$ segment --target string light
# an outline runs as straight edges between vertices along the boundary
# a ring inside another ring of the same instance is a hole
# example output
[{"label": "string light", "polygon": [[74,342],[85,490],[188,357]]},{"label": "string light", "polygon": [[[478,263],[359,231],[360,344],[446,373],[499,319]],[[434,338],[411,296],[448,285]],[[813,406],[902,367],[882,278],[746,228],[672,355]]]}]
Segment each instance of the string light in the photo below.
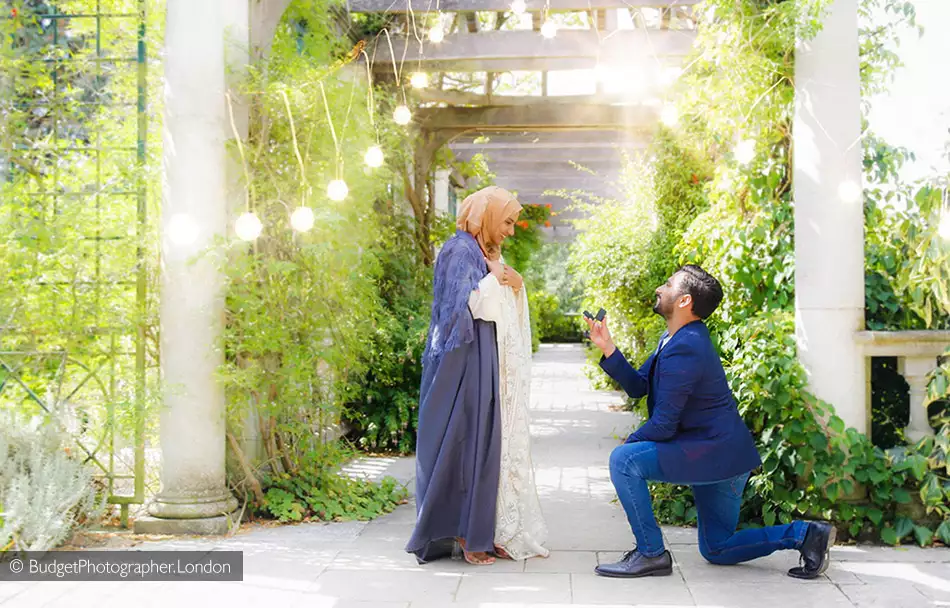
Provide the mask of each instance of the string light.
[{"label": "string light", "polygon": [[556,37],[558,29],[557,25],[551,20],[547,20],[540,28],[540,32],[543,37],[548,39],[552,39]]},{"label": "string light", "polygon": [[429,79],[427,73],[423,72],[416,72],[411,75],[410,82],[411,86],[417,89],[421,89],[426,88],[429,84]]},{"label": "string light", "polygon": [[667,105],[662,109],[660,118],[662,123],[668,127],[673,127],[678,123],[679,115],[677,108],[671,105]]},{"label": "string light", "polygon": [[735,159],[742,165],[748,164],[755,158],[755,143],[751,140],[742,140],[735,146],[734,153]]},{"label": "string light", "polygon": [[364,156],[364,161],[366,165],[372,168],[377,168],[383,165],[384,161],[384,155],[382,150],[379,145],[374,145],[367,150]]},{"label": "string light", "polygon": [[348,194],[348,185],[341,179],[334,179],[328,185],[327,194],[330,199],[338,202],[344,200]]},{"label": "string light", "polygon": [[166,230],[169,239],[176,245],[182,246],[194,243],[197,239],[199,232],[199,228],[192,218],[187,214],[176,214],[170,218]]},{"label": "string light", "polygon": [[291,214],[291,224],[294,230],[301,232],[309,231],[314,226],[315,220],[313,210],[308,207],[299,207]]},{"label": "string light", "polygon": [[395,108],[393,116],[394,121],[399,125],[408,125],[412,118],[412,114],[409,108],[405,105],[400,105]]},{"label": "string light", "polygon": [[838,189],[838,193],[841,200],[847,203],[854,203],[861,199],[862,193],[861,187],[855,182],[851,180],[846,180],[839,185]]},{"label": "string light", "polygon": [[235,233],[241,240],[248,241],[252,241],[256,239],[260,236],[263,227],[259,218],[254,213],[248,212],[241,215],[235,223]]},{"label": "string light", "polygon": [[444,31],[440,23],[434,26],[430,29],[428,33],[428,37],[431,42],[436,44],[441,43],[444,39]]}]

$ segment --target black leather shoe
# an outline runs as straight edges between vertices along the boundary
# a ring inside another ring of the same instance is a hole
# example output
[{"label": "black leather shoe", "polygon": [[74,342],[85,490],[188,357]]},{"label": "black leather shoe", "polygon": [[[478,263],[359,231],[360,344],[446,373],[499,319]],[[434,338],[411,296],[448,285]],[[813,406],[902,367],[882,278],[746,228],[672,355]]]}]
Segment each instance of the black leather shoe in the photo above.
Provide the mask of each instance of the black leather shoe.
[{"label": "black leather shoe", "polygon": [[608,564],[603,564],[596,567],[595,572],[601,576],[621,578],[631,578],[651,576],[667,576],[672,574],[672,558],[668,550],[658,557],[645,557],[635,549],[626,553],[619,562]]},{"label": "black leather shoe", "polygon": [[788,576],[801,579],[815,579],[827,570],[830,560],[830,548],[834,545],[836,537],[836,529],[830,522],[809,522],[805,538],[800,549],[801,557],[801,565],[788,570]]}]

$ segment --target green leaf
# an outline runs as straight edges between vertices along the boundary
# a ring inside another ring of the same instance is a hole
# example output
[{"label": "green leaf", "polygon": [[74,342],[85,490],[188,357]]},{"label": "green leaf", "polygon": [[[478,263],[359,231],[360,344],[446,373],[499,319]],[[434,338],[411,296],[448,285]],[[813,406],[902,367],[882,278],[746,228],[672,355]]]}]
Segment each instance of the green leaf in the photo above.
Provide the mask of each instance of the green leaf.
[{"label": "green leaf", "polygon": [[911,496],[910,492],[903,488],[896,488],[893,495],[895,502],[902,504],[906,504],[911,502]]},{"label": "green leaf", "polygon": [[945,519],[938,527],[936,531],[936,536],[946,545],[950,548],[950,519]]},{"label": "green leaf", "polygon": [[933,532],[927,527],[918,525],[914,527],[914,536],[919,546],[923,547],[928,546],[932,543],[933,537]]},{"label": "green leaf", "polygon": [[867,516],[872,522],[876,526],[880,526],[883,519],[883,513],[880,509],[874,508],[868,509]]},{"label": "green leaf", "polygon": [[915,526],[913,521],[907,517],[899,517],[895,524],[895,532],[900,540],[909,535],[913,531]]},{"label": "green leaf", "polygon": [[893,528],[885,527],[880,531],[881,538],[884,543],[892,545],[898,545],[900,539],[897,535]]}]

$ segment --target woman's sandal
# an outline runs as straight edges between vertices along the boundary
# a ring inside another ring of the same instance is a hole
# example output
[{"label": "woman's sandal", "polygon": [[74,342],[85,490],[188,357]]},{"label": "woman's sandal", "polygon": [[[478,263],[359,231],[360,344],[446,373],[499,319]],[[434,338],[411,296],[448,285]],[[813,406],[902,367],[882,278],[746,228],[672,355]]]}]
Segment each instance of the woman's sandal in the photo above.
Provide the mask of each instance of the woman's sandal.
[{"label": "woman's sandal", "polygon": [[495,558],[490,555],[486,552],[469,552],[465,550],[465,540],[460,538],[457,540],[462,550],[465,561],[472,565],[490,565],[495,562]]},{"label": "woman's sandal", "polygon": [[494,545],[494,552],[496,556],[502,559],[514,561],[514,558],[502,547],[498,545]]}]

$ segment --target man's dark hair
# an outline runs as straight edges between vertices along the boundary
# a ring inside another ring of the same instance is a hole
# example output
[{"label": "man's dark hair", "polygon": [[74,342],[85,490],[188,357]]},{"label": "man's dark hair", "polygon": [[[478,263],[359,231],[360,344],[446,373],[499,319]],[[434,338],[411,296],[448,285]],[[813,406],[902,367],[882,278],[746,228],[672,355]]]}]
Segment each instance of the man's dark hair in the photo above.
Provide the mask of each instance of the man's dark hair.
[{"label": "man's dark hair", "polygon": [[689,294],[692,298],[692,309],[694,314],[701,319],[706,319],[716,310],[723,298],[723,292],[720,282],[714,277],[697,265],[685,265],[676,272],[683,274],[680,280],[681,288],[684,294]]}]

